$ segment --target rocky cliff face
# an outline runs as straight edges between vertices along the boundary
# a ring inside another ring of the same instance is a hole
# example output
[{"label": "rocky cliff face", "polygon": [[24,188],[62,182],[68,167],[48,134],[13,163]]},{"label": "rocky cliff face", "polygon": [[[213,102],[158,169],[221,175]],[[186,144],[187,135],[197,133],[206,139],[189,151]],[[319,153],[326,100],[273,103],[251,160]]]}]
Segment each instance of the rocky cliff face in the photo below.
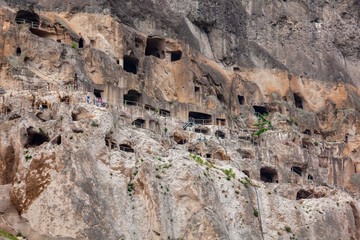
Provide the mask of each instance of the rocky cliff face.
[{"label": "rocky cliff face", "polygon": [[[359,2],[350,0],[332,3],[325,1],[180,1],[58,1],[0,0],[0,217],[0,229],[34,239],[360,239],[359,194],[360,189],[359,138],[360,99],[359,94],[359,28]],[[0,239],[9,236],[0,231]]]}]

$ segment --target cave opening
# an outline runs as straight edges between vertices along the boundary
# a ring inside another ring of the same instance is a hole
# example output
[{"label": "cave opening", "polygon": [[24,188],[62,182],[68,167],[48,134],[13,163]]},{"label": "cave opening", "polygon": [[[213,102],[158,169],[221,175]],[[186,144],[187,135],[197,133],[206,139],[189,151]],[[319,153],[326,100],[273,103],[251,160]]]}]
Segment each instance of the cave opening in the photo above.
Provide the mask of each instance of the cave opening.
[{"label": "cave opening", "polygon": [[256,116],[257,114],[262,115],[267,115],[268,113],[267,108],[263,106],[255,106],[254,104],[253,108],[255,111]]},{"label": "cave opening", "polygon": [[103,91],[98,89],[94,89],[94,94],[96,98],[102,98],[101,94]]},{"label": "cave opening", "polygon": [[135,74],[137,74],[137,69],[139,60],[136,58],[128,56],[124,56],[123,61],[123,69],[127,72]]},{"label": "cave opening", "polygon": [[309,174],[308,176],[308,180],[313,180],[313,176]]},{"label": "cave opening", "polygon": [[226,124],[226,119],[218,118],[216,118],[216,125],[221,126],[225,126]]},{"label": "cave opening", "polygon": [[81,48],[85,47],[84,46],[84,42],[83,38],[80,38],[78,43],[78,47]]},{"label": "cave opening", "polygon": [[73,122],[74,121],[78,121],[78,115],[74,113],[72,113],[71,115],[72,117]]},{"label": "cave opening", "polygon": [[307,199],[311,197],[312,195],[312,193],[303,189],[302,189],[298,191],[296,195],[296,200],[305,199]]},{"label": "cave opening", "polygon": [[48,142],[50,141],[49,136],[43,132],[41,128],[40,129],[39,128],[40,132],[35,131],[33,127],[31,127],[27,129],[27,140],[24,146],[24,148],[31,148],[42,145],[43,143]]},{"label": "cave opening", "polygon": [[302,169],[300,167],[294,166],[292,167],[291,168],[291,172],[293,172],[300,176],[302,176]]},{"label": "cave opening", "polygon": [[120,150],[123,151],[133,153],[135,152],[133,148],[129,145],[125,144],[120,144],[122,145],[119,145]]},{"label": "cave opening", "polygon": [[216,137],[218,138],[225,139],[226,134],[224,132],[220,131],[216,131],[215,134]]},{"label": "cave opening", "polygon": [[144,128],[145,122],[145,121],[146,120],[142,119],[139,118],[135,120],[132,122],[132,126],[133,125],[138,128]]},{"label": "cave opening", "polygon": [[164,40],[160,38],[156,38],[149,37],[147,40],[145,51],[145,55],[148,56],[154,56],[160,59],[164,59],[165,57],[164,44]]},{"label": "cave opening", "polygon": [[294,94],[294,99],[296,108],[303,109],[303,101],[301,96],[295,93]]},{"label": "cave opening", "polygon": [[128,105],[138,106],[139,103],[141,99],[141,93],[140,93],[137,91],[132,89],[130,90],[129,90],[127,94],[124,95],[124,103]]},{"label": "cave opening", "polygon": [[200,133],[206,135],[207,135],[209,134],[209,130],[208,129],[196,128],[194,129],[195,133]]},{"label": "cave opening", "polygon": [[181,60],[182,54],[182,52],[180,51],[173,51],[175,52],[171,52],[171,62],[173,62]]},{"label": "cave opening", "polygon": [[21,51],[22,52],[20,47],[19,46],[16,50],[16,55],[19,56],[21,55]]},{"label": "cave opening", "polygon": [[152,106],[147,104],[146,103],[144,107],[145,109],[146,110],[151,111],[155,111],[155,108]]},{"label": "cave opening", "polygon": [[268,167],[265,167],[260,169],[260,180],[264,182],[274,183],[275,181],[276,183],[278,182],[278,178],[276,170],[272,168]]},{"label": "cave opening", "polygon": [[196,86],[194,88],[195,93],[196,92],[200,92],[200,87]]},{"label": "cave opening", "polygon": [[245,101],[245,100],[244,96],[242,96],[238,95],[238,100],[240,105],[244,105]]},{"label": "cave opening", "polygon": [[28,24],[32,27],[30,28],[38,28],[40,24],[40,20],[39,15],[33,12],[22,10],[21,10],[17,12],[15,19],[16,23],[20,25],[23,24]]},{"label": "cave opening", "polygon": [[211,115],[199,112],[189,112],[189,122],[192,123],[203,125],[211,125],[212,123],[212,117]]},{"label": "cave opening", "polygon": [[311,133],[312,132],[308,129],[306,129],[303,133],[307,135],[310,135]]},{"label": "cave opening", "polygon": [[166,117],[170,117],[170,111],[162,109],[160,109],[159,112],[161,116]]}]

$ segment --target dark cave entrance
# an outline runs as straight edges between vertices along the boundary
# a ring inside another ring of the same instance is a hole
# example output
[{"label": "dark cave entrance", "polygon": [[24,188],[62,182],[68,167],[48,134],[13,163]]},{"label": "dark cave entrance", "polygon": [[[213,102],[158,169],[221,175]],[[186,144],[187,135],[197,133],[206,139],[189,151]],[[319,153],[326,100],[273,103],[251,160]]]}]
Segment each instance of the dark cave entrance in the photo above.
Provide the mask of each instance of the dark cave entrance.
[{"label": "dark cave entrance", "polygon": [[21,10],[17,12],[15,19],[16,23],[20,25],[23,24],[28,24],[32,27],[30,28],[38,28],[40,24],[40,20],[39,15],[33,12],[22,10]]},{"label": "dark cave entrance", "polygon": [[138,128],[144,128],[145,122],[145,121],[146,120],[142,119],[139,118],[135,120],[132,122],[132,126],[133,125]]},{"label": "dark cave entrance", "polygon": [[306,129],[303,133],[307,135],[311,135],[311,131],[308,129]]},{"label": "dark cave entrance", "polygon": [[207,125],[211,125],[212,123],[212,117],[211,115],[199,112],[189,112],[189,122],[196,123],[194,124]]},{"label": "dark cave entrance", "polygon": [[161,108],[159,112],[161,116],[166,117],[170,117],[170,111],[162,109]]},{"label": "dark cave entrance", "polygon": [[80,38],[79,43],[78,41],[79,46],[77,47],[82,48],[84,47],[84,42],[83,38]]},{"label": "dark cave entrance", "polygon": [[175,52],[171,52],[171,62],[173,62],[181,60],[182,54],[182,52],[180,51],[173,51]]},{"label": "dark cave entrance", "polygon": [[164,44],[164,40],[160,38],[155,38],[149,37],[148,39],[147,37],[147,42],[145,51],[145,55],[148,56],[154,56],[160,59],[164,59],[165,57]]},{"label": "dark cave entrance", "polygon": [[136,58],[128,56],[124,56],[123,61],[123,69],[127,72],[135,74],[137,74],[137,69],[139,60]]},{"label": "dark cave entrance", "polygon": [[131,105],[138,106],[139,103],[141,99],[141,93],[137,92],[139,91],[133,90],[129,90],[127,94],[124,95],[124,103],[128,105]]},{"label": "dark cave entrance", "polygon": [[21,48],[18,47],[16,50],[16,55],[19,56],[21,55]]},{"label": "dark cave entrance", "polygon": [[215,134],[216,137],[218,138],[225,139],[226,135],[224,132],[220,131],[216,131]]},{"label": "dark cave entrance", "polygon": [[303,101],[301,96],[295,93],[294,94],[294,99],[296,108],[303,109]]},{"label": "dark cave entrance", "polygon": [[135,152],[134,149],[130,146],[126,144],[122,144],[120,145],[119,146],[120,150],[123,151],[133,153]]},{"label": "dark cave entrance", "polygon": [[262,168],[261,167],[260,174],[260,180],[264,182],[275,183],[273,182],[278,182],[278,178],[276,170],[272,168],[266,167]]},{"label": "dark cave entrance", "polygon": [[96,98],[102,98],[101,94],[103,91],[102,90],[94,89],[94,94]]},{"label": "dark cave entrance", "polygon": [[244,96],[242,96],[238,95],[238,100],[240,105],[244,105],[245,101],[245,100]]},{"label": "dark cave entrance", "polygon": [[312,193],[303,189],[302,189],[298,191],[296,196],[296,200],[305,199],[307,199],[311,197],[312,195]]},{"label": "dark cave entrance", "polygon": [[40,129],[40,132],[35,131],[33,127],[31,127],[27,129],[27,140],[24,146],[24,148],[31,148],[42,145],[43,143],[51,141],[50,140],[48,136],[48,135],[43,132],[42,131],[40,127],[39,131]]},{"label": "dark cave entrance", "polygon": [[267,115],[268,113],[267,108],[263,106],[253,106],[254,111],[255,109],[255,114],[258,115]]}]

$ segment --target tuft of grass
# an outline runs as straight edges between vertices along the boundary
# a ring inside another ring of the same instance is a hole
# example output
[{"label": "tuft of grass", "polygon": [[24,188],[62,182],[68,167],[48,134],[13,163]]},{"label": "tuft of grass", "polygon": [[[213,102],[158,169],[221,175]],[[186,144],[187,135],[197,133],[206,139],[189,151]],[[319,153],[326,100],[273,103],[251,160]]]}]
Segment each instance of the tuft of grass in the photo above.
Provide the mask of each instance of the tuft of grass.
[{"label": "tuft of grass", "polygon": [[315,146],[318,146],[319,144],[316,140],[314,143]]},{"label": "tuft of grass", "polygon": [[290,233],[291,231],[291,227],[286,225],[284,228],[286,231]]},{"label": "tuft of grass", "polygon": [[17,240],[19,239],[15,237],[11,234],[3,230],[0,230],[0,237],[3,237],[10,240]]},{"label": "tuft of grass", "polygon": [[237,190],[235,190],[236,195],[237,194],[239,194],[241,193]]},{"label": "tuft of grass", "polygon": [[77,43],[73,42],[71,46],[72,46],[73,49],[77,49]]},{"label": "tuft of grass", "polygon": [[259,216],[259,214],[258,210],[255,209],[254,212],[254,216],[257,217]]},{"label": "tuft of grass", "polygon": [[157,174],[155,177],[159,179],[163,178],[162,177],[161,175]]}]

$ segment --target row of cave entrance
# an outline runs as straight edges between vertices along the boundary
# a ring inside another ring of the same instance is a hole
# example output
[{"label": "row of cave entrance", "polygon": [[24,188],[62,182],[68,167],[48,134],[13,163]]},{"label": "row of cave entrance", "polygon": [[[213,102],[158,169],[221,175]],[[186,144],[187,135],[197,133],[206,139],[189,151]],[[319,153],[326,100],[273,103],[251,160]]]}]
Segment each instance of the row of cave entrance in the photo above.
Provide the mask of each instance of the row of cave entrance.
[{"label": "row of cave entrance", "polygon": [[[175,49],[167,44],[165,39],[159,37],[155,37],[149,36],[146,41],[145,50],[145,56],[154,56],[160,59],[167,59],[172,62],[181,60],[182,56],[182,51]],[[49,32],[39,29],[40,25],[40,19],[39,15],[34,12],[21,10],[16,13],[15,21],[19,26],[25,24],[30,25],[30,31],[34,34],[42,38],[47,38],[55,40],[60,43],[62,43],[61,36],[56,33]],[[123,60],[123,69],[127,72],[137,74],[139,62],[139,59],[133,56],[125,55],[122,60]],[[78,39],[67,39],[66,42],[73,41],[78,43],[78,48],[84,48],[85,43],[83,38],[81,37]],[[139,38],[135,38],[135,48],[142,48],[144,45],[143,40]],[[21,53],[21,50],[19,47],[16,52],[17,56]],[[94,40],[91,40],[90,45],[93,46],[95,45]],[[120,64],[120,60],[118,59],[116,64]]]},{"label": "row of cave entrance", "polygon": [[[24,145],[24,148],[30,148],[42,145],[44,143],[50,141],[48,135],[42,132],[38,132],[33,128],[31,127],[27,129],[27,139]],[[272,168],[268,167],[264,167],[260,169],[260,180],[264,182],[273,183],[278,183],[278,175],[276,170]],[[113,149],[118,149],[122,151],[127,152],[134,153],[135,151],[130,145],[126,144],[122,144],[118,145],[114,142],[109,139],[110,138],[105,138],[105,145]],[[302,189],[297,194],[296,198],[297,200],[305,198],[309,198],[312,196],[316,196],[316,194]],[[293,166],[291,169],[292,172],[302,177],[302,169],[299,167]],[[59,145],[61,144],[61,136],[59,136],[54,139],[52,143]],[[244,170],[243,173],[250,177],[249,171]],[[310,175],[308,175],[308,180],[313,180],[313,177]],[[206,157],[210,158],[212,156],[208,153]],[[185,142],[181,143],[182,144]],[[317,196],[320,197],[322,196]]]}]

